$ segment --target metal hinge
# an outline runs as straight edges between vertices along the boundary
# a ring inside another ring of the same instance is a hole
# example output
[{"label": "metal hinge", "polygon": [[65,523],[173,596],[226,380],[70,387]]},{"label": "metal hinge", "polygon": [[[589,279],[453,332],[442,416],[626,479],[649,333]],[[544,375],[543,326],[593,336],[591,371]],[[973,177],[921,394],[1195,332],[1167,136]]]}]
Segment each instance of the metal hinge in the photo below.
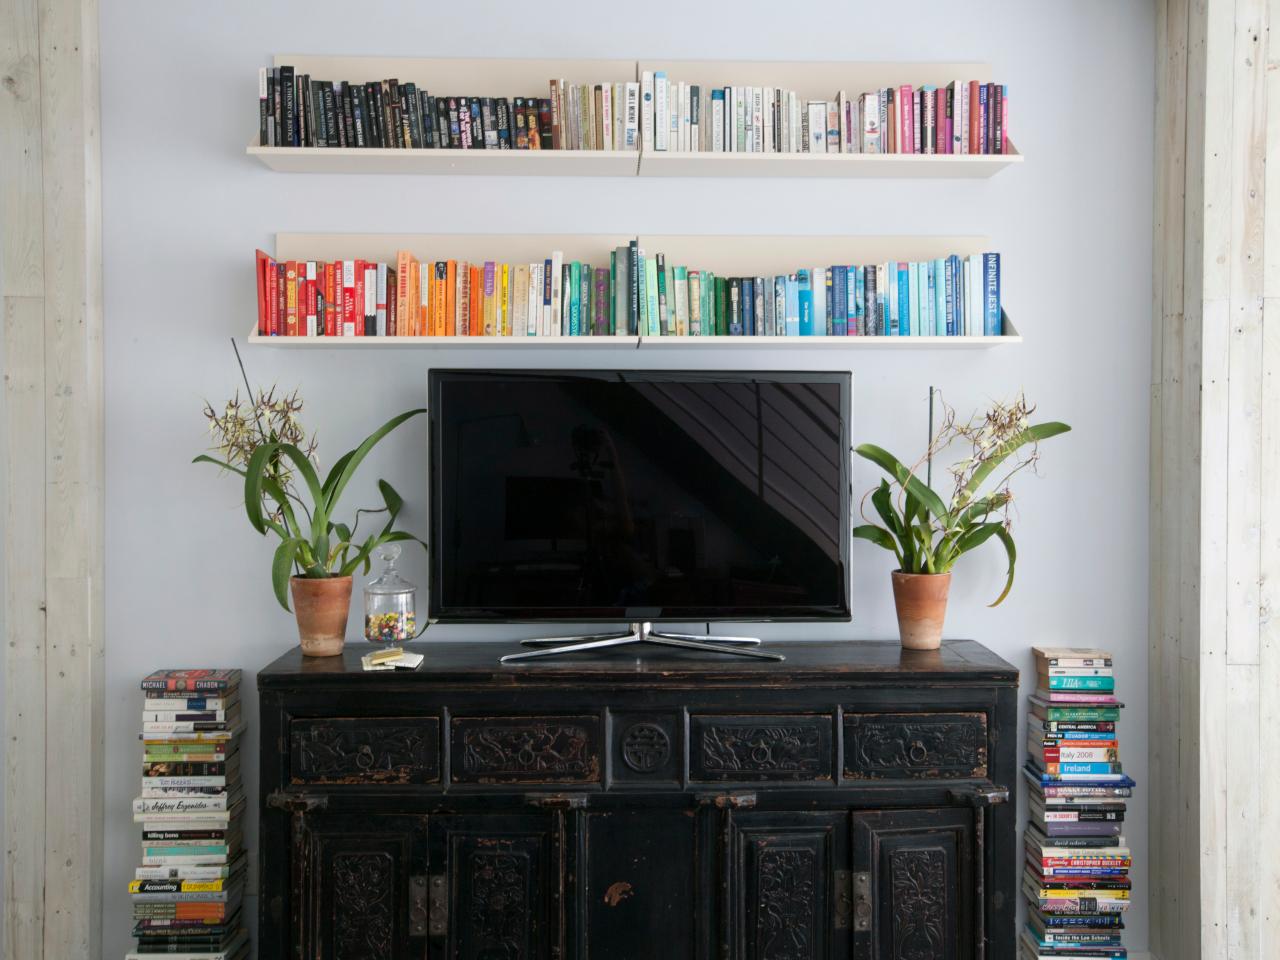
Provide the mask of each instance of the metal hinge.
[{"label": "metal hinge", "polygon": [[292,813],[303,813],[327,808],[328,796],[297,793],[286,791],[275,791],[267,795],[265,802],[267,809],[277,809]]},{"label": "metal hinge", "polygon": [[409,937],[427,937],[430,918],[429,897],[428,893],[429,877],[422,875],[411,875],[410,880],[409,898],[410,902],[409,917]]},{"label": "metal hinge", "polygon": [[854,872],[851,876],[852,904],[852,924],[855,932],[866,932],[871,929],[873,910],[870,891],[871,887],[869,872]]},{"label": "metal hinge", "polygon": [[427,891],[426,895],[427,907],[428,931],[431,937],[441,937],[446,935],[448,931],[448,893],[446,877],[442,875],[433,875],[425,878],[419,877],[414,879],[423,881]]},{"label": "metal hinge", "polygon": [[1009,789],[987,782],[950,788],[947,792],[948,801],[966,804],[973,807],[985,807],[1008,802],[1009,798]]},{"label": "metal hinge", "polygon": [[584,794],[527,794],[523,799],[526,804],[544,809],[559,810],[582,809],[588,805],[588,796]]},{"label": "metal hinge", "polygon": [[756,807],[758,799],[755,793],[726,794],[722,793],[702,793],[696,795],[695,800],[699,806],[714,806],[720,809],[750,809]]}]

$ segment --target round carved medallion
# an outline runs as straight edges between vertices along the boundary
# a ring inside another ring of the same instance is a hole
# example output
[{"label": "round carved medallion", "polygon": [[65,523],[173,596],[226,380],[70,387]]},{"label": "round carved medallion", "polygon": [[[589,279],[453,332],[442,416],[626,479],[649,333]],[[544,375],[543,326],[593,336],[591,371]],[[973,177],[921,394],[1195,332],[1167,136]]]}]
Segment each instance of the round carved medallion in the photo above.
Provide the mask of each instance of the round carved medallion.
[{"label": "round carved medallion", "polygon": [[637,722],[628,727],[624,734],[621,745],[623,760],[630,769],[637,773],[649,773],[663,766],[670,756],[670,741],[666,732],[658,725],[646,722]]}]

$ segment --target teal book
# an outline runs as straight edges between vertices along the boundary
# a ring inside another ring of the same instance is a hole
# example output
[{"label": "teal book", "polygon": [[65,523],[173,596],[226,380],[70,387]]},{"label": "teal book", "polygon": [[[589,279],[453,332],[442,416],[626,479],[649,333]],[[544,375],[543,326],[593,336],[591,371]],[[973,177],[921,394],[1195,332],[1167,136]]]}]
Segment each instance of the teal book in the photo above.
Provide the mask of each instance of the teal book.
[{"label": "teal book", "polygon": [[798,336],[814,336],[814,308],[813,293],[810,283],[810,275],[808,270],[800,269],[796,274],[798,294]]},{"label": "teal book", "polygon": [[187,845],[143,846],[143,857],[172,856],[226,856],[229,851],[229,846],[225,844],[210,844],[206,845]]},{"label": "teal book", "polygon": [[897,266],[898,284],[897,288],[898,294],[899,336],[910,336],[919,329],[918,323],[914,328],[911,321],[911,294],[909,268],[909,264],[905,262],[899,262]]},{"label": "teal book", "polygon": [[921,262],[911,261],[909,265],[910,309],[909,322],[913,331],[921,331],[922,319],[920,313],[920,304],[922,299],[920,293],[920,284]]},{"label": "teal book", "polygon": [[1108,676],[1054,676],[1048,678],[1048,690],[1072,690],[1110,692],[1114,692],[1114,677]]},{"label": "teal book", "polygon": [[799,302],[799,288],[798,279],[794,276],[789,276],[785,279],[784,296],[784,322],[783,335],[788,336],[798,336],[800,311]]},{"label": "teal book", "polygon": [[649,334],[649,301],[647,285],[648,277],[647,259],[641,250],[637,256],[637,267],[635,280],[637,289],[637,326],[634,332],[639,335],[645,336]]},{"label": "teal book", "polygon": [[709,336],[714,334],[714,328],[712,310],[714,274],[709,271],[700,271],[700,308],[701,326],[700,335]]},{"label": "teal book", "polygon": [[569,302],[569,328],[568,332],[570,336],[581,336],[581,315],[582,311],[581,294],[581,262],[574,261],[570,263]]}]

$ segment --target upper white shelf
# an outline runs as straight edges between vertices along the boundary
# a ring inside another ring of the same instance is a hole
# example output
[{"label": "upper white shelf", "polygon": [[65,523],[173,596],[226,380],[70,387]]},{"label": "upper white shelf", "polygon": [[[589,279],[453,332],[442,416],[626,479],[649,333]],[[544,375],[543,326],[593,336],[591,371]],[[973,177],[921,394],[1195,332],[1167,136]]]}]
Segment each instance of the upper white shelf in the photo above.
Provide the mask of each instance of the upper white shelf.
[{"label": "upper white shelf", "polygon": [[[986,178],[1024,159],[1014,146],[1009,154],[988,155],[689,153],[674,152],[261,147],[254,140],[245,152],[272,170],[288,173],[436,175],[705,177],[726,178],[844,178],[959,179]],[[276,65],[293,65],[297,72],[328,80],[365,81],[393,77],[432,92],[486,96],[546,96],[548,81],[555,76],[576,83],[637,81],[643,71],[665,71],[671,79],[713,87],[736,84],[779,86],[797,91],[804,99],[829,99],[840,89],[852,94],[887,86],[931,84],[942,86],[954,80],[990,80],[991,68],[984,63],[888,62],[728,61],[377,58],[283,54],[275,56]]]}]

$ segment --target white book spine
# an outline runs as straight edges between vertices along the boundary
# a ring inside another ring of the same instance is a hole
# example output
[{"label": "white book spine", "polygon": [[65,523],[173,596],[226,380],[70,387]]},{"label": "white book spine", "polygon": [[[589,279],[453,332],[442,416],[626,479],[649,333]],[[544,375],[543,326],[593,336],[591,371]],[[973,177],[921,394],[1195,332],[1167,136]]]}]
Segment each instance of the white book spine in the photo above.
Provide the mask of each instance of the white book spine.
[{"label": "white book spine", "polygon": [[755,87],[743,87],[743,94],[744,108],[743,106],[744,152],[753,153],[757,151],[757,142],[755,136],[755,126],[754,122],[755,112]]},{"label": "white book spine", "polygon": [[848,100],[846,92],[842,90],[838,92],[835,102],[837,113],[838,141],[838,151],[842,153],[849,153],[848,140]]},{"label": "white book spine", "polygon": [[749,113],[749,107],[747,95],[747,87],[735,87],[735,110],[734,123],[735,149],[740,152],[749,152],[747,132]]},{"label": "white book spine", "polygon": [[862,147],[862,152],[870,154],[879,153],[880,138],[879,133],[879,101],[878,94],[868,93],[862,97],[863,110]]},{"label": "white book spine", "polygon": [[612,100],[612,84],[603,84],[601,95],[601,125],[603,142],[601,146],[602,150],[614,150],[613,136],[614,122]]},{"label": "white book spine", "polygon": [[527,336],[528,296],[528,264],[516,265],[512,286],[513,309],[512,314],[512,336]]},{"label": "white book spine", "polygon": [[790,145],[790,152],[795,153],[803,152],[808,146],[802,140],[801,106],[798,94],[794,91],[789,91],[788,97],[789,101],[790,133],[789,137]]},{"label": "white book spine", "polygon": [[763,148],[766,153],[775,153],[776,137],[774,127],[776,92],[775,88],[770,87],[764,88],[763,111]]},{"label": "white book spine", "polygon": [[778,138],[777,147],[778,152],[791,152],[790,133],[789,91],[779,90],[778,130],[775,132]]},{"label": "white book spine", "polygon": [[668,101],[669,105],[668,112],[668,150],[676,152],[680,151],[681,108],[679,97],[678,84],[668,82]]},{"label": "white book spine", "polygon": [[815,335],[823,336],[827,334],[826,323],[826,267],[813,267],[810,272],[812,292],[813,316],[813,326]]},{"label": "white book spine", "polygon": [[827,110],[825,101],[809,101],[808,106],[808,124],[809,128],[808,147],[808,153],[826,153],[826,132]]},{"label": "white book spine", "polygon": [[[386,336],[387,314],[387,284],[388,276],[386,263],[379,263],[376,268],[377,288],[375,303],[376,323],[376,331],[378,336]],[[309,318],[309,327],[311,322],[313,318]]]},{"label": "white book spine", "polygon": [[723,145],[723,152],[735,152],[734,135],[734,100],[732,87],[722,87],[723,101],[722,111],[723,115],[722,133]]},{"label": "white book spine", "polygon": [[[667,151],[670,125],[669,116],[670,106],[669,99],[668,82],[665,72],[654,72],[653,79],[653,93],[654,113],[653,124],[654,130],[652,148],[656,151]],[[646,149],[650,146],[646,141]]]},{"label": "white book spine", "polygon": [[561,308],[563,252],[554,250],[551,258],[552,264],[552,285],[551,306],[548,335],[557,335],[562,331],[562,312]]},{"label": "white book spine", "polygon": [[537,336],[540,331],[542,308],[542,278],[543,263],[529,263],[528,308],[528,320],[526,334],[530,336]]},{"label": "white book spine", "polygon": [[755,152],[762,152],[764,148],[763,125],[763,88],[755,86],[752,90],[752,133]]},{"label": "white book spine", "polygon": [[639,149],[639,96],[640,85],[635,82],[628,82],[625,86],[626,105],[624,122],[623,145],[625,149],[633,151]]},{"label": "white book spine", "polygon": [[950,150],[951,154],[960,154],[962,150],[962,139],[961,110],[964,93],[961,81],[956,80],[950,85],[952,128]]},{"label": "white book spine", "polygon": [[682,116],[681,117],[681,148],[686,152],[692,152],[694,148],[693,141],[691,89],[689,84],[682,81],[680,87]]},{"label": "white book spine", "polygon": [[968,84],[961,81],[956,82],[957,95],[959,99],[958,109],[960,134],[960,145],[958,152],[968,155],[971,151],[969,135],[970,112],[969,103]]},{"label": "white book spine", "polygon": [[643,151],[650,151],[654,149],[654,77],[652,71],[643,71],[641,82],[641,126]]},{"label": "white book spine", "polygon": [[725,113],[723,96],[711,99],[711,152],[725,152],[724,123],[724,117]]}]

